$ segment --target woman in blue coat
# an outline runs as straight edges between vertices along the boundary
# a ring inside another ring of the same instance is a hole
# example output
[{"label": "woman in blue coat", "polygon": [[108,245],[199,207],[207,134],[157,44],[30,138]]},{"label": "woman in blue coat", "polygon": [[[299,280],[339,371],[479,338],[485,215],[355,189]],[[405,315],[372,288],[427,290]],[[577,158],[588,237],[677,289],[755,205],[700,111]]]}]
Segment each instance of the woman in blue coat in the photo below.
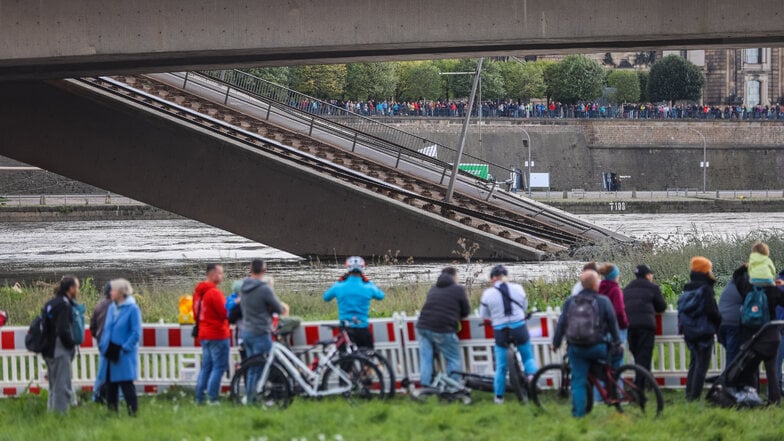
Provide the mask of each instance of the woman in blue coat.
[{"label": "woman in blue coat", "polygon": [[107,403],[110,410],[118,411],[119,389],[121,388],[131,416],[135,415],[138,409],[138,402],[134,382],[138,376],[138,347],[142,331],[142,322],[141,313],[133,296],[133,289],[130,283],[124,279],[117,279],[110,282],[111,289],[110,294],[112,302],[107,312],[104,328],[99,345],[100,352],[107,360],[105,372],[98,372],[106,380],[107,388]]}]

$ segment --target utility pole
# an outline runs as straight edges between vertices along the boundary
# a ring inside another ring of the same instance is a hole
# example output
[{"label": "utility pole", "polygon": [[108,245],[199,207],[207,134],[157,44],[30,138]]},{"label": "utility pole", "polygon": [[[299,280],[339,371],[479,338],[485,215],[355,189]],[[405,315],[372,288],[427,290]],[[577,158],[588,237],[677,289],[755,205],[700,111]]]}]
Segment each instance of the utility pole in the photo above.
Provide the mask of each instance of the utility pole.
[{"label": "utility pole", "polygon": [[450,204],[454,193],[454,188],[459,171],[459,166],[464,149],[465,142],[470,121],[471,113],[473,108],[483,63],[483,57],[478,59],[476,71],[473,82],[467,110],[465,113],[465,118],[459,140],[459,144],[457,153],[448,185],[445,201],[446,205]]}]

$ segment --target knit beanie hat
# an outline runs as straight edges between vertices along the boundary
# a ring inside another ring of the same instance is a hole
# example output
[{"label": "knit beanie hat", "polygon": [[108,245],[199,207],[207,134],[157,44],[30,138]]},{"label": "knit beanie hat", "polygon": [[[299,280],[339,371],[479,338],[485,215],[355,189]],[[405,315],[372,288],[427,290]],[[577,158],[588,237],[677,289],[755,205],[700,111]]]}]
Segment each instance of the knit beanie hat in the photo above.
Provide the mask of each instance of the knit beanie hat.
[{"label": "knit beanie hat", "polygon": [[691,271],[700,273],[711,274],[712,272],[712,262],[708,259],[704,257],[700,256],[696,256],[691,259]]},{"label": "knit beanie hat", "polygon": [[604,277],[605,280],[615,280],[619,278],[620,272],[617,266],[614,266]]}]

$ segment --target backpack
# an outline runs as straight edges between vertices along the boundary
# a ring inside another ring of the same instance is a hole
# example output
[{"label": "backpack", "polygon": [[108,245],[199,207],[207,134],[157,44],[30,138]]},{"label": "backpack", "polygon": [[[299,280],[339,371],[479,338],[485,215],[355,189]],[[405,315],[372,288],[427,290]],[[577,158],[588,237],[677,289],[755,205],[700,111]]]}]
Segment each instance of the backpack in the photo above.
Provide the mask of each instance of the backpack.
[{"label": "backpack", "polygon": [[741,310],[741,325],[752,328],[759,328],[770,321],[770,313],[765,287],[754,286],[750,292],[745,297]]},{"label": "backpack", "polygon": [[75,345],[79,346],[84,342],[85,334],[85,305],[83,304],[72,303],[71,307],[72,317],[72,335]]},{"label": "backpack", "polygon": [[571,304],[566,312],[567,323],[566,334],[567,341],[570,345],[583,346],[591,346],[602,342],[604,339],[599,313],[598,301],[595,295],[591,294],[580,293],[572,298]]},{"label": "backpack", "polygon": [[678,318],[681,331],[686,340],[696,341],[706,339],[715,335],[715,330],[705,313],[705,298],[703,289],[701,287],[694,290],[685,291],[678,297]]},{"label": "backpack", "polygon": [[43,352],[46,344],[45,332],[44,329],[45,321],[43,313],[34,318],[25,337],[25,346],[28,351],[39,354]]}]

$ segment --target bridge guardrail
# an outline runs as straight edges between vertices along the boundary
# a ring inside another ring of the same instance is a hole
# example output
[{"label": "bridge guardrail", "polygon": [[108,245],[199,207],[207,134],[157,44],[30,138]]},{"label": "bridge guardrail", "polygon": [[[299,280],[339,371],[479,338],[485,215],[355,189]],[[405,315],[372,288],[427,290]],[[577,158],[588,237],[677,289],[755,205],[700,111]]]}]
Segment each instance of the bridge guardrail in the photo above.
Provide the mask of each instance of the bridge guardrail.
[{"label": "bridge guardrail", "polygon": [[[347,139],[356,142],[355,136],[362,137],[362,141],[383,149],[396,151],[400,154],[428,162],[438,167],[444,176],[451,171],[457,157],[457,150],[439,143],[413,134],[376,120],[355,113],[321,100],[238,70],[223,70],[221,71],[202,71],[196,73],[261,99],[269,104],[274,103],[278,109],[283,105],[288,109],[303,113],[312,118],[319,127],[335,129]],[[488,165],[490,173],[497,178],[505,179],[509,171],[507,167],[464,153],[460,162],[483,164]],[[460,173],[481,181],[485,180],[465,172]],[[340,117],[340,122],[329,118]],[[185,85],[188,79],[184,77]]]},{"label": "bridge guardrail", "polygon": [[[201,349],[191,337],[191,327],[165,324],[144,324],[139,353],[139,378],[136,385],[145,393],[156,393],[173,386],[194,387],[201,360]],[[24,350],[24,338],[28,329],[22,327],[11,327],[0,330],[0,396],[15,396],[29,391],[35,393],[46,388],[45,365],[41,357]],[[403,313],[395,313],[392,318],[370,320],[372,331],[376,340],[376,349],[389,359],[396,372],[396,379],[402,379],[406,371],[412,381],[419,381],[418,343],[416,339],[416,317],[408,317]],[[677,313],[671,309],[658,316],[652,373],[660,385],[670,388],[684,387],[688,368],[688,350],[682,337],[677,332]],[[467,371],[480,374],[491,374],[493,370],[493,346],[492,329],[478,326],[481,321],[479,317],[473,316],[463,322],[459,335],[464,367]],[[549,349],[560,311],[549,309],[544,313],[537,314],[528,322],[538,366],[560,361],[565,348],[554,354]],[[73,362],[73,384],[75,388],[88,391],[92,389],[98,365],[97,345],[87,329],[85,341]],[[331,337],[331,330],[319,326],[333,321],[304,322],[291,337],[295,350],[302,350],[320,340]],[[717,344],[710,368],[711,375],[718,374],[723,368],[724,349]],[[232,347],[229,374],[224,377],[223,388],[227,390],[230,378],[239,363],[239,353],[237,347]]]}]

